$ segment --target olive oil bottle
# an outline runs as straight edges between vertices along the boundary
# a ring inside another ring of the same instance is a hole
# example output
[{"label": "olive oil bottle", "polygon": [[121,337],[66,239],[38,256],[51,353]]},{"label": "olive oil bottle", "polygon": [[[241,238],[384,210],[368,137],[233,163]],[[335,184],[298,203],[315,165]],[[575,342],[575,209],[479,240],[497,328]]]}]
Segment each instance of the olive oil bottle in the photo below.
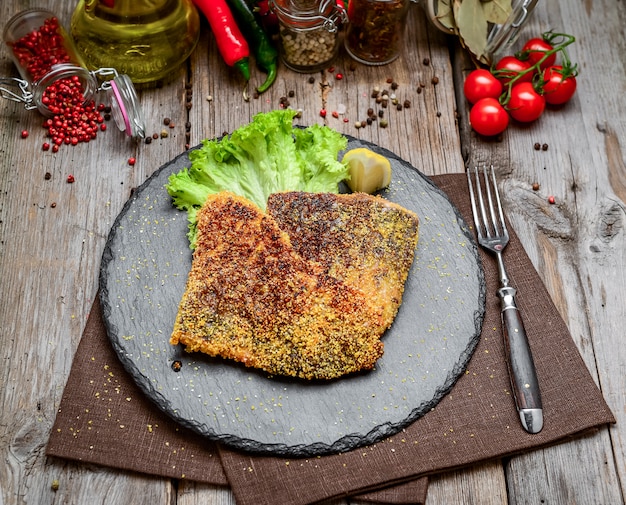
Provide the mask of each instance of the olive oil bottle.
[{"label": "olive oil bottle", "polygon": [[190,0],[79,0],[71,19],[70,31],[78,51],[89,69],[106,68],[113,68],[129,77],[136,84],[167,80],[184,62],[196,46],[199,36],[200,22],[198,12]]}]

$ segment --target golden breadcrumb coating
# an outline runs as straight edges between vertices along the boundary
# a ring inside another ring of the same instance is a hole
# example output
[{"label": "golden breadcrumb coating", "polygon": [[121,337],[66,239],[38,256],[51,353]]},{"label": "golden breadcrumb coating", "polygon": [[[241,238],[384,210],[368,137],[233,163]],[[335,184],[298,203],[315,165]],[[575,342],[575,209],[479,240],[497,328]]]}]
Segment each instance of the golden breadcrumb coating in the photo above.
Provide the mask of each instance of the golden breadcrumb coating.
[{"label": "golden breadcrumb coating", "polygon": [[418,218],[416,214],[381,197],[362,193],[345,194],[292,192],[272,194],[268,200],[267,211],[278,223],[279,227],[289,235],[295,249],[303,258],[321,263],[328,274],[362,291],[374,310],[382,314],[381,326],[383,330],[391,325],[401,304],[404,287],[413,260],[418,238]]},{"label": "golden breadcrumb coating", "polygon": [[173,346],[181,342],[189,352],[199,351],[209,355],[229,358],[270,373],[312,379],[331,379],[349,373],[372,368],[383,352],[380,312],[372,309],[363,292],[328,274],[320,263],[305,259],[295,251],[287,234],[279,228],[275,220],[246,199],[226,192],[209,197],[198,213],[197,243],[185,292],[181,300],[171,339]]}]

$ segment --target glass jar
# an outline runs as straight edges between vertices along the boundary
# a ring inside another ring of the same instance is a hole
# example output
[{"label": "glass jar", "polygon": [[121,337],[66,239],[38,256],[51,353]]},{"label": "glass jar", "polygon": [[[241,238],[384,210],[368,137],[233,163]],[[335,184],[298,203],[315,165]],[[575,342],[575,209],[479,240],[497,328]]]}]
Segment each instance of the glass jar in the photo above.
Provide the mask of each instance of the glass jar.
[{"label": "glass jar", "polygon": [[[65,113],[73,107],[82,106],[94,101],[96,93],[102,91],[110,102],[112,109],[123,112],[124,117],[116,118],[117,127],[132,137],[143,137],[145,133],[144,124],[135,89],[125,75],[119,75],[114,68],[103,68],[91,72],[86,69],[82,60],[66,31],[53,12],[43,9],[30,9],[19,13],[9,20],[4,30],[3,37],[21,78],[0,78],[0,91],[2,97],[24,103],[27,110],[35,109],[48,118]],[[17,87],[19,91],[13,91],[8,87]]]},{"label": "glass jar", "polygon": [[342,3],[332,0],[270,0],[270,7],[277,16],[279,23],[279,32],[281,44],[281,58],[284,64],[292,70],[305,73],[318,71],[328,66],[337,55],[339,47],[339,25],[346,20],[346,13]]},{"label": "glass jar", "polygon": [[350,0],[348,8],[348,16],[349,22],[346,30],[345,47],[350,56],[357,61],[370,65],[385,65],[397,59],[403,47],[407,13],[411,0]]},{"label": "glass jar", "polygon": [[189,56],[198,42],[200,30],[200,20],[198,12],[190,0],[80,0],[72,15],[70,30],[78,51],[86,63],[87,68],[92,69],[108,66],[116,68],[120,72],[129,76],[134,84],[165,80],[173,74]]},{"label": "glass jar", "polygon": [[[515,43],[522,29],[529,19],[536,6],[538,0],[512,0],[511,7],[511,13],[503,24],[490,23],[488,27],[487,42],[484,53],[486,59],[485,63],[490,64],[496,60],[497,56],[501,54]],[[422,0],[423,6],[427,16],[433,25],[443,32],[450,34],[455,34],[454,29],[442,23],[439,18],[437,8],[438,0]]]}]

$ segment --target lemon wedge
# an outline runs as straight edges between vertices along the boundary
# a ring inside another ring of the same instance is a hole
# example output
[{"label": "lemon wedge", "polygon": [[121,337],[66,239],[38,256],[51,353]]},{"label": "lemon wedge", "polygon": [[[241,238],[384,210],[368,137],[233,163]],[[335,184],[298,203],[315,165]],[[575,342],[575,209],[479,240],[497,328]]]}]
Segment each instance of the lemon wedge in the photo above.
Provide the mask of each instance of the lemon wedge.
[{"label": "lemon wedge", "polygon": [[346,152],[343,158],[343,162],[347,164],[349,171],[350,179],[346,181],[350,189],[354,192],[362,192],[371,194],[390,185],[392,171],[390,162],[387,158],[367,148],[356,148]]}]

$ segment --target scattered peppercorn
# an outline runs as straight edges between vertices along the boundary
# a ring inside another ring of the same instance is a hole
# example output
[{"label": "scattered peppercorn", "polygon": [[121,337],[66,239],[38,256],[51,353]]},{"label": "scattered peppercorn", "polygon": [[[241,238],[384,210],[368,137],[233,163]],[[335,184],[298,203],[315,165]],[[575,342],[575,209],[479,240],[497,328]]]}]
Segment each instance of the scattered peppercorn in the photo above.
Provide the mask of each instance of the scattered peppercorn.
[{"label": "scattered peppercorn", "polygon": [[169,117],[165,117],[163,120],[163,124],[165,125],[169,125],[171,120],[170,119]]},{"label": "scattered peppercorn", "polygon": [[384,114],[384,110],[380,109],[378,112],[378,116],[379,118],[383,118]]},{"label": "scattered peppercorn", "polygon": [[396,104],[396,109],[399,111],[401,111],[403,108],[402,104],[398,104],[400,103]]},{"label": "scattered peppercorn", "polygon": [[54,479],[51,484],[51,489],[54,491],[58,491],[60,484],[58,479]]},{"label": "scattered peppercorn", "polygon": [[423,60],[423,64],[426,66],[428,66],[430,63],[430,59],[427,57],[426,56]]},{"label": "scattered peppercorn", "polygon": [[546,143],[545,142],[542,146],[542,150],[545,151],[549,150],[548,149],[548,144]]},{"label": "scattered peppercorn", "polygon": [[135,157],[131,157],[128,159],[128,163],[130,166],[134,166],[136,162],[136,158]]},{"label": "scattered peppercorn", "polygon": [[553,196],[549,196],[548,198],[548,202],[551,204],[555,204],[555,197]]},{"label": "scattered peppercorn", "polygon": [[537,142],[535,143],[534,144],[534,149],[536,150],[540,150],[541,148],[541,144]]},{"label": "scattered peppercorn", "polygon": [[21,133],[21,137],[25,139],[26,138],[29,136],[29,132],[27,130],[23,130]]},{"label": "scattered peppercorn", "polygon": [[70,173],[67,177],[67,183],[71,183],[70,184],[75,182],[75,177],[71,174]]},{"label": "scattered peppercorn", "polygon": [[313,84],[315,81],[315,77],[311,76],[308,78],[308,82],[311,84]]},{"label": "scattered peppercorn", "polygon": [[352,71],[356,70],[356,63],[354,62],[350,62],[349,66],[349,70]]},{"label": "scattered peppercorn", "polygon": [[421,86],[420,88],[419,86],[416,91],[418,94],[421,94],[422,90]]},{"label": "scattered peppercorn", "polygon": [[45,181],[46,180],[50,180],[52,176],[50,172],[46,172],[44,176]]},{"label": "scattered peppercorn", "polygon": [[168,126],[171,129],[175,128],[176,125],[174,124],[176,123],[170,122]]},{"label": "scattered peppercorn", "polygon": [[532,188],[534,191],[538,191],[540,187],[539,183],[538,182],[534,182],[536,183],[533,183]]},{"label": "scattered peppercorn", "polygon": [[42,145],[42,150],[44,151],[48,151],[50,148],[50,144],[48,142],[44,142]]},{"label": "scattered peppercorn", "polygon": [[334,111],[331,113],[334,118],[338,118],[339,117],[339,113],[336,111]]},{"label": "scattered peppercorn", "polygon": [[391,88],[392,90],[396,90],[399,86],[397,82],[396,83],[395,81],[391,83]]},{"label": "scattered peppercorn", "polygon": [[410,100],[406,99],[403,103],[403,107],[406,108],[410,108],[411,104]]},{"label": "scattered peppercorn", "polygon": [[343,78],[343,74],[341,73],[337,73],[335,76],[336,80],[342,80]]},{"label": "scattered peppercorn", "polygon": [[172,362],[171,367],[173,371],[178,372],[181,370],[182,366],[182,362],[178,360],[176,360]]},{"label": "scattered peppercorn", "polygon": [[295,91],[293,90],[289,90],[288,95],[288,96],[292,98],[293,97],[295,96]]},{"label": "scattered peppercorn", "polygon": [[151,144],[152,140],[152,137],[146,137],[145,139],[145,143],[147,144]]},{"label": "scattered peppercorn", "polygon": [[322,118],[325,118],[326,117],[327,113],[326,109],[321,109],[319,113]]},{"label": "scattered peppercorn", "polygon": [[166,138],[170,135],[169,134],[166,130],[162,130],[160,134],[160,137],[162,138]]},{"label": "scattered peppercorn", "polygon": [[159,138],[159,134],[157,133],[153,133],[152,138],[156,140],[157,139]]},{"label": "scattered peppercorn", "polygon": [[434,85],[437,85],[439,82],[439,78],[436,76],[435,76],[431,79],[431,83]]},{"label": "scattered peppercorn", "polygon": [[379,122],[380,127],[385,128],[388,126],[388,121],[384,119]]}]

